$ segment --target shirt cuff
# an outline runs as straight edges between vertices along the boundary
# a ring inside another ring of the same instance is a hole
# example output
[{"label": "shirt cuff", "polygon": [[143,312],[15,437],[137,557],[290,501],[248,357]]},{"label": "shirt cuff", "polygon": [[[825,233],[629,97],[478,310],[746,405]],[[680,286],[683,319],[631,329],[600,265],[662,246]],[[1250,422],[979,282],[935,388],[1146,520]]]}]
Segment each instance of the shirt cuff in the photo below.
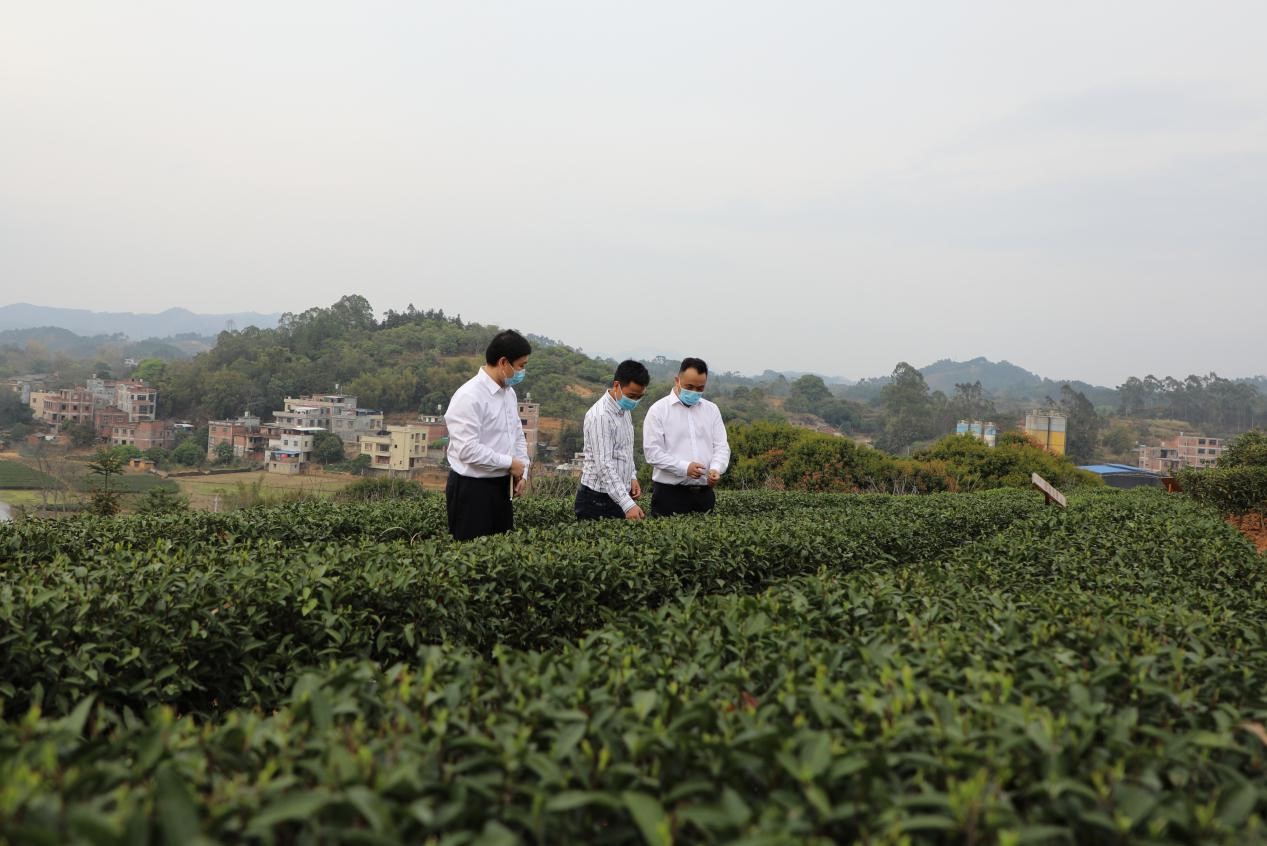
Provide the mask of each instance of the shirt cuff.
[{"label": "shirt cuff", "polygon": [[692,462],[688,461],[679,461],[677,464],[677,474],[688,478],[689,475],[689,467]]},{"label": "shirt cuff", "polygon": [[625,491],[618,502],[619,507],[626,513],[634,507],[636,506],[636,503],[629,494]]}]

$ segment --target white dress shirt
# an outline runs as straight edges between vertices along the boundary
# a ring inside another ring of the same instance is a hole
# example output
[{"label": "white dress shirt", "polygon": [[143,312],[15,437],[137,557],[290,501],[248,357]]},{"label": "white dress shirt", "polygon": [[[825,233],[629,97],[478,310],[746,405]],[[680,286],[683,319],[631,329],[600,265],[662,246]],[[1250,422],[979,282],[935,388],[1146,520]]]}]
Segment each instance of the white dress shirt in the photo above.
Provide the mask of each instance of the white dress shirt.
[{"label": "white dress shirt", "polygon": [[702,398],[693,406],[683,404],[675,391],[651,405],[643,424],[643,456],[653,467],[653,481],[665,484],[707,485],[707,477],[689,478],[687,470],[692,461],[723,474],[728,467],[730,456],[726,430],[719,410],[714,403]]},{"label": "white dress shirt", "polygon": [[517,397],[514,388],[501,386],[482,369],[455,392],[445,414],[449,440],[447,456],[450,467],[460,475],[475,478],[494,478],[508,475],[514,457],[524,461],[526,479],[528,460],[526,441],[518,411]]},{"label": "white dress shirt", "polygon": [[631,414],[621,408],[609,391],[605,391],[586,413],[583,426],[585,458],[582,466],[581,485],[606,494],[627,513],[636,504],[630,494],[632,482],[636,477],[634,458],[634,430]]}]

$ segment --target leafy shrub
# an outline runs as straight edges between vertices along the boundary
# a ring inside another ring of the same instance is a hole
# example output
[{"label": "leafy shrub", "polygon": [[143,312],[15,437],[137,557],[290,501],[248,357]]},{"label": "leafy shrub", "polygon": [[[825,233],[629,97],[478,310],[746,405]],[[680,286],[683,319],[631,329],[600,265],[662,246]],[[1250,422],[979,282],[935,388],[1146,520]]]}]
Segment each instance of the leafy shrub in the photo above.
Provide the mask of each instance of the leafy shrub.
[{"label": "leafy shrub", "polygon": [[335,500],[342,503],[363,502],[375,502],[395,500],[422,499],[431,496],[420,483],[414,480],[384,477],[362,479],[347,486],[336,493]]}]

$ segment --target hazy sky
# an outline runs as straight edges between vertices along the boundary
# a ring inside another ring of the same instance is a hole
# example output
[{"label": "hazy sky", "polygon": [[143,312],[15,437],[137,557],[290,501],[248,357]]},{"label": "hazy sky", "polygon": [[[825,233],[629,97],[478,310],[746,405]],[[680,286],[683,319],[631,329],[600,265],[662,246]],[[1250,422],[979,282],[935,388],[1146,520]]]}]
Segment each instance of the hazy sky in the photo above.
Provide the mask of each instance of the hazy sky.
[{"label": "hazy sky", "polygon": [[1007,359],[1047,376],[1116,384],[1131,373],[1240,375],[1267,372],[1267,2],[1213,2],[594,2],[10,2],[0,14],[0,300],[105,310],[297,311],[360,292],[381,312],[410,303],[559,338],[596,354],[700,354],[719,370],[801,369],[860,378],[945,357]]}]

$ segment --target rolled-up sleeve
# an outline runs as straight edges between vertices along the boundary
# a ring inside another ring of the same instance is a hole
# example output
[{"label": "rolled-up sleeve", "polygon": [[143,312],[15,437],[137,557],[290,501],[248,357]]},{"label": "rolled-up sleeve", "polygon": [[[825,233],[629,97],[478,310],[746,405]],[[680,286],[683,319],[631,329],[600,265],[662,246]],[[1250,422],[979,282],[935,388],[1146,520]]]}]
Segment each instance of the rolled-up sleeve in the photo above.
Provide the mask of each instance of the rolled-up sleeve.
[{"label": "rolled-up sleeve", "polygon": [[731,455],[727,434],[720,410],[716,410],[712,428],[712,455],[709,469],[724,474],[728,468]]}]

